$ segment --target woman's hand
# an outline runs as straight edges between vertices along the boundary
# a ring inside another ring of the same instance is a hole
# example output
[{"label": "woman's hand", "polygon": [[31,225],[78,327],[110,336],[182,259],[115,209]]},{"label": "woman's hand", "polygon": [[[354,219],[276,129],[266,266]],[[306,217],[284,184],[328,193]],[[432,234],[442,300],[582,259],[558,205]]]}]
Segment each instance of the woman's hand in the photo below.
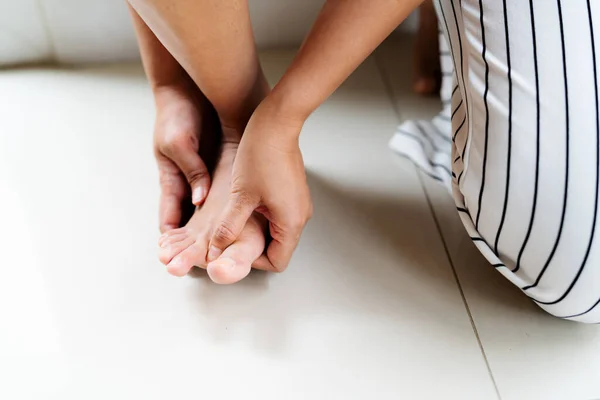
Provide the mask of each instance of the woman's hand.
[{"label": "woman's hand", "polygon": [[298,138],[303,122],[348,76],[423,0],[390,0],[386,1],[356,0],[326,2],[303,44],[292,63],[271,93],[256,110],[245,130],[234,164],[230,201],[213,236],[208,254],[208,261],[215,260],[237,238],[254,210],[260,212],[268,219],[272,242],[268,245],[267,258],[273,270],[280,271],[285,269],[298,242],[301,232],[313,212],[301,154],[298,145]]},{"label": "woman's hand", "polygon": [[158,166],[161,192],[159,214],[160,229],[162,233],[170,229],[178,228],[182,222],[182,206],[185,200],[189,200],[191,187],[191,202],[195,205],[201,204],[207,196],[210,186],[210,176],[206,166],[199,154],[199,149],[205,108],[202,99],[193,92],[192,88],[180,85],[171,85],[155,89],[156,110],[156,120],[154,134],[154,152]]},{"label": "woman's hand", "polygon": [[[140,48],[144,68],[154,95],[156,107],[156,119],[154,133],[154,152],[158,163],[161,192],[159,214],[159,222],[161,232],[180,227],[183,217],[182,207],[190,196],[190,184],[192,203],[198,205],[206,198],[210,185],[210,178],[205,163],[198,153],[201,131],[205,130],[203,126],[211,119],[207,117],[212,107],[183,68],[158,39],[134,9],[128,4]],[[214,139],[210,132],[202,138],[202,150],[207,148],[207,139]]]},{"label": "woman's hand", "polygon": [[229,200],[211,240],[208,255],[208,261],[215,261],[227,247],[236,240],[254,211],[261,213],[268,219],[271,240],[265,255],[254,264],[257,268],[275,271],[283,271],[287,266],[299,240],[302,230],[312,214],[312,206],[302,157],[299,147],[298,138],[304,121],[282,117],[276,113],[267,100],[256,109],[244,132],[234,163],[231,181],[231,191]]}]

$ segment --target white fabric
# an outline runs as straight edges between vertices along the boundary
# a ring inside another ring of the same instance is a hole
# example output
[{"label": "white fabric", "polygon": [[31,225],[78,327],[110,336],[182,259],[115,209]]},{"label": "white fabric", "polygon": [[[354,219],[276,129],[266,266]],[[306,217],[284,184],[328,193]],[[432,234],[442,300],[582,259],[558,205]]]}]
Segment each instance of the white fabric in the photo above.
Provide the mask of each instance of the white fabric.
[{"label": "white fabric", "polygon": [[427,141],[432,132],[424,132],[414,121],[401,125],[390,144],[394,150],[411,159],[430,175],[449,184],[463,224],[479,249],[495,268],[547,311],[559,317],[590,323],[600,323],[600,234],[598,212],[600,137],[598,97],[598,58],[596,47],[600,42],[600,2],[590,0],[439,0],[436,8],[445,38],[441,50],[443,66],[448,64],[444,58],[447,50],[452,53],[456,74],[445,74],[442,97],[446,105],[437,122],[451,119],[452,127],[446,126],[445,134],[452,139],[452,144],[434,151]]}]

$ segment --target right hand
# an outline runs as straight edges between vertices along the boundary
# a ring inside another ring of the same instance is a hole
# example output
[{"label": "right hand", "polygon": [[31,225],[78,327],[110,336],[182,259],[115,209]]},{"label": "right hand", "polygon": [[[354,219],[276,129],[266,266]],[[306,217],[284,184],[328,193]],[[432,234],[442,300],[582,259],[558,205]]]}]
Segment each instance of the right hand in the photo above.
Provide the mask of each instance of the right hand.
[{"label": "right hand", "polygon": [[198,153],[201,137],[201,128],[203,115],[201,94],[195,93],[188,87],[184,85],[172,85],[162,87],[155,90],[156,109],[156,119],[154,133],[154,152],[158,165],[161,193],[159,211],[159,218],[160,230],[163,234],[166,230],[178,228],[182,222],[182,205],[190,196],[191,188],[191,202],[196,206],[201,204],[207,196],[210,186],[210,175],[205,164]]},{"label": "right hand", "polygon": [[302,157],[298,143],[298,138],[304,121],[279,116],[268,107],[268,101],[264,101],[254,113],[245,129],[233,166],[229,200],[213,233],[208,252],[208,261],[212,262],[218,259],[227,248],[238,239],[248,220],[255,210],[265,216],[269,222],[269,229],[271,240],[266,251],[266,257],[262,257],[253,264],[255,268],[279,272],[286,268],[299,241],[302,230],[312,214],[312,205]]}]

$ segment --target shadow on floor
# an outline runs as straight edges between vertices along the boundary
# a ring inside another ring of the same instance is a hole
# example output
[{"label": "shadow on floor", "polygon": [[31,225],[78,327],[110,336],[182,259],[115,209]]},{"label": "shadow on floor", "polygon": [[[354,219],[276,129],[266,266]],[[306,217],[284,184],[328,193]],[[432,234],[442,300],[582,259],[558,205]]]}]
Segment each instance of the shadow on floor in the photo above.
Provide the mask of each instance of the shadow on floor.
[{"label": "shadow on floor", "polygon": [[[394,194],[363,192],[342,187],[315,174],[309,174],[309,183],[315,206],[315,215],[307,227],[289,269],[284,273],[279,275],[256,272],[240,283],[226,287],[212,284],[203,271],[193,272],[200,285],[195,285],[191,295],[198,300],[198,311],[213,321],[215,341],[225,340],[238,324],[252,324],[256,330],[253,346],[276,353],[284,347],[295,320],[331,315],[334,319],[346,314],[386,320],[401,330],[439,329],[446,335],[464,336],[466,316],[457,285],[439,241],[439,235],[431,229],[419,229],[431,225],[429,206],[419,198]],[[489,291],[490,301],[501,301],[507,304],[499,291]]]}]

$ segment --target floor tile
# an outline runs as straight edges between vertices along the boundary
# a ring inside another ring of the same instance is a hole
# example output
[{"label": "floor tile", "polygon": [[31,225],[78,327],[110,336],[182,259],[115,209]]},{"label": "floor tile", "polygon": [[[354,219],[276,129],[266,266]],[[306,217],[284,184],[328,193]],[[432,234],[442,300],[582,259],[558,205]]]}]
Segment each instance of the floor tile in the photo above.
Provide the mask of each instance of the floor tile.
[{"label": "floor tile", "polygon": [[[455,210],[454,203],[444,188],[424,175],[423,182],[433,207],[452,262],[456,271],[501,398],[505,400],[536,399],[579,399],[583,400],[600,398],[600,326],[590,326],[559,320],[544,313],[491,267],[474,246],[464,230]],[[412,40],[407,37],[394,37],[383,44],[376,54],[376,59],[386,78],[401,121],[435,115],[440,107],[436,101],[420,99],[411,93],[409,84],[410,68],[409,57]]]},{"label": "floor tile", "polygon": [[[228,287],[212,285],[202,272],[180,279],[168,276],[156,259],[158,187],[151,147],[153,112],[151,97],[139,66],[104,67],[75,70],[25,70],[0,73],[0,169],[2,196],[10,207],[0,207],[0,236],[6,268],[0,268],[0,290],[8,300],[0,308],[8,329],[0,332],[0,370],[5,362],[27,371],[25,363],[16,363],[23,351],[39,365],[51,365],[37,385],[23,386],[12,380],[29,398],[94,399],[234,398],[259,399],[396,399],[400,398],[437,399],[496,399],[494,389],[414,167],[387,151],[387,140],[397,121],[374,61],[369,59],[307,123],[301,140],[316,212],[286,273],[278,275],[255,273],[241,283]],[[292,52],[268,52],[262,58],[273,82],[291,60]],[[21,311],[33,310],[35,321],[25,321]],[[45,345],[27,347],[41,339]]]}]

